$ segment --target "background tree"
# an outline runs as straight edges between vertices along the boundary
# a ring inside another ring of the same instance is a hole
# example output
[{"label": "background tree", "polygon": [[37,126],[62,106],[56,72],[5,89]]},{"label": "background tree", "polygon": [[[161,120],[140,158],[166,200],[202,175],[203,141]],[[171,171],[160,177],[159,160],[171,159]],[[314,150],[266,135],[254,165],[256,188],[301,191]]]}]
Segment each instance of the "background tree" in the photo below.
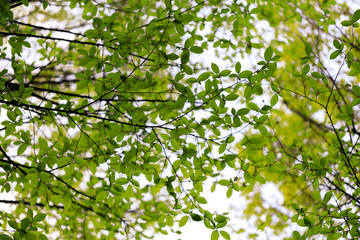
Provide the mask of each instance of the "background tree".
[{"label": "background tree", "polygon": [[[249,200],[245,217],[255,216],[258,229],[272,228],[275,234],[297,239],[316,238],[339,239],[356,239],[359,235],[359,115],[360,89],[357,77],[360,71],[358,31],[360,12],[351,1],[341,4],[331,0],[317,1],[254,1],[91,1],[84,0],[32,2],[23,1],[1,1],[1,71],[0,75],[2,126],[0,138],[2,190],[14,196],[15,200],[0,199],[10,209],[1,213],[1,239],[137,239],[152,238],[155,233],[167,234],[168,227],[183,226],[189,221],[201,221],[212,231],[211,239],[230,238],[229,233],[223,229],[229,222],[228,214],[210,211],[206,206],[204,182],[213,182],[212,192],[219,185],[227,187],[227,197],[238,191]],[[284,203],[276,206],[267,204],[261,194],[261,183],[274,182],[284,197]],[[286,236],[290,222],[297,223],[300,229]],[[223,175],[227,169],[234,174]]]}]

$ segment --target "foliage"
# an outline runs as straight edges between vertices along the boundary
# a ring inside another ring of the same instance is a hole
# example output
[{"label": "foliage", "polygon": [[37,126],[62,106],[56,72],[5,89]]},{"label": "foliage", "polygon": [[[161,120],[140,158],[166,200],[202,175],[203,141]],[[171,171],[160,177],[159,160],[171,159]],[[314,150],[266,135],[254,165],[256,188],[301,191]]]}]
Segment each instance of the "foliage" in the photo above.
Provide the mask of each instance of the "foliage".
[{"label": "foliage", "polygon": [[[1,214],[1,239],[144,239],[186,225],[191,221],[202,222],[211,230],[211,240],[235,236],[223,228],[233,221],[228,215],[207,209],[204,185],[212,183],[211,192],[221,186],[227,188],[227,197],[238,191],[249,200],[243,217],[255,217],[258,230],[272,228],[275,234],[293,239],[357,239],[360,235],[359,113],[360,91],[358,76],[360,72],[359,10],[353,11],[354,2],[337,3],[333,0],[314,1],[310,0],[184,1],[82,0],[33,2],[26,0],[2,0],[0,20],[1,70],[0,74],[1,134],[0,184],[2,193],[10,193],[14,201],[1,196],[0,203],[12,206]],[[276,206],[270,205],[263,199],[261,186],[268,182],[275,183],[284,198],[284,202]],[[286,237],[290,223],[296,223],[298,228]],[[228,170],[232,172],[231,176],[223,174]],[[248,238],[256,238],[257,234],[250,234]],[[244,229],[233,229],[240,233]]]}]

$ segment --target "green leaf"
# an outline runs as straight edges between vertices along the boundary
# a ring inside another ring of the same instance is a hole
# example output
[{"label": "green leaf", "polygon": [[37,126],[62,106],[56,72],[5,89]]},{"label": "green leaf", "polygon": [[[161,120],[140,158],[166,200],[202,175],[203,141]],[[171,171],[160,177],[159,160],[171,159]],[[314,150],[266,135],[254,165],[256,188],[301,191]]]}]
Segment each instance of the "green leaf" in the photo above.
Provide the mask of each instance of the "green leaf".
[{"label": "green leaf", "polygon": [[230,186],[230,184],[231,184],[229,180],[222,179],[218,181],[218,185],[219,184],[223,186]]},{"label": "green leaf", "polygon": [[239,74],[240,79],[241,78],[246,78],[250,77],[253,73],[253,72],[249,70],[246,70],[242,72]]},{"label": "green leaf", "polygon": [[[228,144],[224,143],[220,145],[219,148],[219,152],[218,150],[219,154],[223,153],[226,149],[227,145]],[[216,134],[216,135],[220,135],[218,134],[220,133]]]},{"label": "green leaf", "polygon": [[227,240],[230,240],[231,239],[229,233],[228,233],[225,231],[221,230],[220,233],[223,238]]},{"label": "green leaf", "polygon": [[191,22],[194,18],[195,17],[191,14],[181,14],[181,21],[182,23],[186,23]]},{"label": "green leaf", "polygon": [[0,240],[12,240],[14,239],[9,236],[5,234],[0,234]]},{"label": "green leaf", "polygon": [[264,53],[264,57],[266,61],[270,61],[272,57],[273,53],[273,50],[271,46],[267,48]]},{"label": "green leaf", "polygon": [[277,94],[273,95],[270,101],[270,105],[273,106],[275,106],[277,104],[278,100],[279,99]]},{"label": "green leaf", "polygon": [[249,113],[250,111],[250,109],[246,108],[242,108],[237,111],[237,115],[245,115]]},{"label": "green leaf", "polygon": [[100,191],[96,196],[96,200],[94,201],[99,202],[103,202],[108,196],[108,192],[106,191]]},{"label": "green leaf", "polygon": [[334,47],[338,49],[342,48],[341,47],[341,46],[340,42],[336,39],[334,39],[333,42]]},{"label": "green leaf", "polygon": [[224,77],[229,75],[231,72],[230,70],[224,70],[220,72],[220,76]]},{"label": "green leaf", "polygon": [[185,226],[189,219],[189,216],[185,215],[187,216],[183,216],[180,220],[179,223],[179,227],[181,227]]},{"label": "green leaf", "polygon": [[260,109],[256,104],[252,102],[248,102],[247,105],[250,109],[255,111],[259,111]]},{"label": "green leaf", "polygon": [[271,165],[269,170],[274,173],[286,171],[287,169],[286,165],[282,163],[276,163],[272,165]]},{"label": "green leaf", "polygon": [[168,213],[170,210],[166,204],[162,202],[159,202],[157,208],[163,212],[166,213]]},{"label": "green leaf", "polygon": [[26,143],[22,143],[19,147],[17,151],[17,154],[18,156],[24,153],[27,148],[27,144]]},{"label": "green leaf", "polygon": [[190,51],[194,53],[199,54],[203,53],[204,51],[201,47],[197,46],[192,46],[190,49]]},{"label": "green leaf", "polygon": [[35,215],[33,219],[34,222],[39,222],[43,221],[46,217],[46,214],[42,213],[39,213]]},{"label": "green leaf", "polygon": [[266,183],[266,179],[264,177],[260,175],[256,175],[255,179],[257,179],[255,180],[262,184],[265,184]]},{"label": "green leaf", "polygon": [[29,1],[27,0],[21,0],[21,1],[25,6],[29,6]]},{"label": "green leaf", "polygon": [[28,228],[30,224],[31,223],[29,218],[25,218],[21,220],[21,229],[24,230]]},{"label": "green leaf", "polygon": [[360,18],[360,9],[356,10],[352,16],[351,21],[353,22],[357,22]]},{"label": "green leaf", "polygon": [[9,226],[12,228],[18,230],[16,229],[20,229],[18,225],[15,221],[8,221]]},{"label": "green leaf", "polygon": [[211,63],[211,68],[214,73],[218,74],[220,72],[219,68],[215,63]]},{"label": "green leaf", "polygon": [[360,87],[356,85],[354,85],[353,84],[352,89],[357,96],[360,96]]},{"label": "green leaf", "polygon": [[210,77],[210,73],[209,72],[205,72],[201,74],[200,74],[198,78],[196,79],[201,82],[201,81],[205,81],[206,80]]},{"label": "green leaf", "polygon": [[302,69],[301,73],[302,75],[306,75],[310,70],[310,67],[307,63]]},{"label": "green leaf", "polygon": [[186,93],[186,91],[187,91],[185,86],[179,83],[175,83],[175,86],[176,90],[177,90],[181,93]]},{"label": "green leaf", "polygon": [[192,220],[197,221],[202,221],[202,217],[199,215],[195,213],[191,213],[190,216]]},{"label": "green leaf", "polygon": [[327,192],[324,196],[323,201],[323,203],[327,203],[331,198],[332,197],[332,193],[331,192]]},{"label": "green leaf", "polygon": [[237,99],[239,96],[238,94],[232,93],[228,95],[225,97],[225,100],[229,101],[233,101]]},{"label": "green leaf", "polygon": [[238,61],[235,65],[235,70],[237,74],[238,72],[238,75],[241,71],[241,65]]},{"label": "green leaf", "polygon": [[190,58],[190,54],[188,50],[184,50],[181,55],[181,63],[184,64],[188,63]]},{"label": "green leaf", "polygon": [[230,198],[231,197],[233,192],[233,188],[231,187],[229,187],[226,193],[227,198]]},{"label": "green leaf", "polygon": [[308,57],[310,57],[312,52],[312,46],[310,44],[306,43],[305,46],[305,52]]},{"label": "green leaf", "polygon": [[216,230],[214,230],[211,235],[211,240],[218,240],[219,238],[219,232]]},{"label": "green leaf", "polygon": [[184,29],[184,26],[181,24],[175,24],[175,28],[179,35],[182,36],[186,33]]},{"label": "green leaf", "polygon": [[179,57],[177,54],[173,53],[169,54],[168,53],[167,58],[170,60],[177,60]]},{"label": "green leaf", "polygon": [[310,221],[306,216],[304,219],[304,223],[307,227],[311,227],[312,225]]},{"label": "green leaf", "polygon": [[48,240],[47,236],[45,236],[45,235],[40,233],[39,236],[39,240]]},{"label": "green leaf", "polygon": [[352,24],[352,22],[348,20],[344,20],[346,21],[342,21],[341,24],[341,25],[345,26],[345,27],[353,25]]},{"label": "green leaf", "polygon": [[196,200],[198,203],[203,204],[207,204],[207,200],[203,197],[197,197]]},{"label": "green leaf", "polygon": [[341,51],[337,50],[333,52],[332,52],[330,56],[330,59],[334,59],[341,53],[339,52]]},{"label": "green leaf", "polygon": [[93,29],[88,29],[90,30],[86,30],[84,33],[85,36],[91,39],[93,38],[97,38],[99,33],[97,33],[99,32]]}]

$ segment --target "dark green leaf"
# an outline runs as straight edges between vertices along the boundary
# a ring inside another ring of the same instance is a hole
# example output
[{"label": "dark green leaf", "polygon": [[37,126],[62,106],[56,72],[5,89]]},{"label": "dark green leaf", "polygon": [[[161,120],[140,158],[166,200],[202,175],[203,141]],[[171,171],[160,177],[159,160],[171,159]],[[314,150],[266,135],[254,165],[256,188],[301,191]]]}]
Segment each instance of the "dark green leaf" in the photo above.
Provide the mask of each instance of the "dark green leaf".
[{"label": "dark green leaf", "polygon": [[360,18],[360,9],[356,10],[352,16],[351,21],[353,22],[357,22]]},{"label": "dark green leaf", "polygon": [[20,229],[18,225],[15,221],[8,221],[9,226],[12,228],[18,230],[16,229]]},{"label": "dark green leaf", "polygon": [[185,63],[189,62],[190,56],[190,54],[188,50],[184,50],[182,53],[181,58],[181,63],[183,64],[187,64]]},{"label": "dark green leaf", "polygon": [[334,47],[338,49],[342,48],[341,47],[341,46],[340,42],[336,39],[334,39],[333,42]]},{"label": "dark green leaf", "polygon": [[5,234],[0,234],[0,240],[12,240],[14,239],[9,236]]},{"label": "dark green leaf", "polygon": [[195,213],[191,213],[190,216],[192,220],[197,221],[201,221],[202,219],[203,218],[199,215]]},{"label": "dark green leaf", "polygon": [[341,24],[341,25],[345,26],[345,27],[353,25],[352,24],[352,22],[348,20],[344,20],[346,21],[342,21]]}]

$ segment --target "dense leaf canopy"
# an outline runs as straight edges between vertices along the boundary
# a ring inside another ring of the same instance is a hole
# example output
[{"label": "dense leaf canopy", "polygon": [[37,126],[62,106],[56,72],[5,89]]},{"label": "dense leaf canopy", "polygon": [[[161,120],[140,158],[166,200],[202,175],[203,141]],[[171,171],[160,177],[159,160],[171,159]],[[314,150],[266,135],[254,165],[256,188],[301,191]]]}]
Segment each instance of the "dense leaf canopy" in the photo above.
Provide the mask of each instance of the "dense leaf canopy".
[{"label": "dense leaf canopy", "polygon": [[[316,0],[227,0],[185,1],[175,0],[152,1],[146,0],[45,0],[41,2],[26,0],[0,0],[0,100],[1,114],[0,147],[1,224],[0,239],[144,239],[174,231],[187,224],[202,222],[211,233],[211,240],[244,237],[257,239],[257,235],[244,229],[229,230],[235,220],[228,214],[207,208],[206,192],[226,188],[226,197],[238,197],[237,191],[248,200],[246,210],[236,213],[242,218],[253,219],[258,232],[271,229],[273,234],[289,239],[358,239],[360,235],[360,167],[359,82],[360,64],[359,11],[355,1]],[[263,196],[263,189],[267,182],[278,188],[284,200],[277,204],[269,204]]]}]

